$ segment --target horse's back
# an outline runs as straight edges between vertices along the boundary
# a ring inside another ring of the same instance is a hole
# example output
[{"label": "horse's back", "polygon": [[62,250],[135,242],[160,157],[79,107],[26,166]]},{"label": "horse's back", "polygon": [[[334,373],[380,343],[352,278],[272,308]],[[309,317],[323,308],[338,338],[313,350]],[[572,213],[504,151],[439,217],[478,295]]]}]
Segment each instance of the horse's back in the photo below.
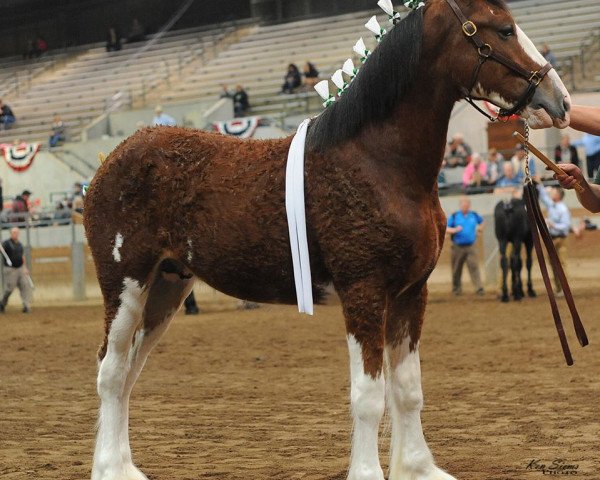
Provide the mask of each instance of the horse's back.
[{"label": "horse's back", "polygon": [[231,295],[258,301],[295,303],[295,297],[285,203],[285,168],[290,139],[266,141],[241,140],[216,134],[169,127],[142,130],[119,145],[100,168],[88,191],[85,205],[86,229],[94,258],[115,262],[115,245],[120,244],[118,267],[141,277],[149,275],[157,261],[167,257],[177,259],[199,277],[217,289]]}]

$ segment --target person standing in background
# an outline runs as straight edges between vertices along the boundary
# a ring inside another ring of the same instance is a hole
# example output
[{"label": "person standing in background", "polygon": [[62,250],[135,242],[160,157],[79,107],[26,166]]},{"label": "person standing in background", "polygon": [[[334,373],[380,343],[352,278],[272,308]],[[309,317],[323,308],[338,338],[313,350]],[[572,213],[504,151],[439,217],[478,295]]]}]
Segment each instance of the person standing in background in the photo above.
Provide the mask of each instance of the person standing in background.
[{"label": "person standing in background", "polygon": [[[566,276],[566,260],[567,250],[566,241],[571,229],[571,215],[567,206],[564,202],[564,190],[561,188],[552,187],[549,195],[542,184],[538,183],[537,188],[540,200],[547,210],[547,218],[546,222],[561,264]],[[563,296],[562,286],[558,278],[556,270],[551,261],[555,287],[555,292],[557,296]]]},{"label": "person standing in background", "polygon": [[581,139],[571,143],[575,147],[584,147],[587,160],[587,170],[588,178],[593,179],[595,175],[600,169],[600,136],[597,136],[586,133]]},{"label": "person standing in background", "polygon": [[561,138],[560,144],[556,147],[555,152],[555,162],[558,164],[573,164],[579,167],[579,159],[577,149],[571,144],[569,134],[564,134]]},{"label": "person standing in background", "polygon": [[452,271],[452,290],[454,295],[462,295],[462,284],[461,282],[462,272],[465,262],[467,265],[471,279],[478,295],[483,295],[484,291],[480,275],[478,259],[475,249],[475,244],[478,232],[481,232],[483,228],[483,218],[477,213],[470,210],[471,202],[467,197],[462,197],[459,203],[459,211],[455,212],[448,218],[447,229],[447,233],[451,235],[452,245],[451,259]]},{"label": "person standing in background", "polygon": [[0,304],[0,313],[4,313],[9,298],[16,286],[19,289],[23,305],[22,313],[30,313],[30,307],[31,288],[28,268],[26,265],[23,246],[19,239],[20,231],[17,227],[13,227],[10,232],[11,238],[1,243],[7,257],[10,261],[10,265],[6,258],[4,258],[4,270],[5,288],[3,297]]}]

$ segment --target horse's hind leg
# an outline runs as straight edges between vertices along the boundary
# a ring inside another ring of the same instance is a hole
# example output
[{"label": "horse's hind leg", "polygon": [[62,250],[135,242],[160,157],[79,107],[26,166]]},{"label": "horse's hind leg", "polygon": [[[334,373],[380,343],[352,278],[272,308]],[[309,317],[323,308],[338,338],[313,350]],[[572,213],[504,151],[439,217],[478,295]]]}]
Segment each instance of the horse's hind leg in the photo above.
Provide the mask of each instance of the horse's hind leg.
[{"label": "horse's hind leg", "polygon": [[436,466],[423,434],[420,415],[423,405],[419,349],[419,341],[426,303],[427,286],[418,285],[396,298],[390,299],[386,325],[386,336],[385,353],[387,370],[386,377],[388,388],[388,403],[392,419],[392,436],[389,480],[454,480],[454,478]]},{"label": "horse's hind leg", "polygon": [[529,239],[525,241],[526,258],[527,278],[527,293],[530,298],[535,298],[537,295],[533,287],[532,280],[532,269],[533,261],[532,257],[533,241]]},{"label": "horse's hind leg", "polygon": [[97,384],[97,388],[100,400],[98,427],[92,472],[92,480],[142,480],[146,478],[133,467],[128,449],[127,430],[128,416],[127,409],[128,399],[123,395],[129,369],[128,356],[136,330],[141,323],[145,300],[145,294],[142,287],[137,281],[130,278],[124,278],[121,292],[105,293],[105,304],[108,326],[104,344],[101,350]]},{"label": "horse's hind leg", "polygon": [[521,276],[522,268],[521,249],[522,245],[521,241],[515,241],[513,245],[513,251],[511,257],[512,285],[512,292],[514,300],[519,301],[524,297],[524,292],[523,290]]},{"label": "horse's hind leg", "polygon": [[[122,303],[108,334],[105,348],[107,353],[101,363],[98,378],[98,389],[101,400],[100,416],[92,476],[92,480],[143,480],[147,478],[133,465],[128,434],[128,410],[130,394],[150,352],[165,331],[173,316],[193,286],[193,279],[180,263],[170,260],[163,260],[155,270],[149,285],[144,291],[138,286],[132,297],[138,296],[139,300],[131,302],[123,298],[128,286],[121,295]],[[117,319],[124,319],[116,323]]]},{"label": "horse's hind leg", "polygon": [[385,388],[383,370],[383,329],[384,299],[380,292],[361,285],[340,292],[346,319],[347,337],[350,360],[351,386],[351,408],[354,426],[352,436],[352,448],[348,480],[383,480],[384,476],[380,465],[378,451],[378,441],[379,425],[385,409]]}]

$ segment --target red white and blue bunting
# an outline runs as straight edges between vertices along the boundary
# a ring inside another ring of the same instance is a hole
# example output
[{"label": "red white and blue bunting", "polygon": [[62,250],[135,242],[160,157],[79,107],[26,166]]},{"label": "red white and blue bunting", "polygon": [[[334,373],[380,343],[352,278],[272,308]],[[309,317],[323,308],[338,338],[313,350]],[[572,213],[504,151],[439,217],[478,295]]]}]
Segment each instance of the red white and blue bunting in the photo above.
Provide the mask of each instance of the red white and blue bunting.
[{"label": "red white and blue bunting", "polygon": [[31,144],[25,143],[19,144],[0,144],[0,150],[5,160],[11,169],[17,172],[22,172],[28,169],[31,165],[41,146],[40,142]]},{"label": "red white and blue bunting", "polygon": [[256,116],[250,116],[252,117],[237,118],[232,120],[221,122],[222,121],[213,123],[213,128],[218,132],[222,134],[235,136],[239,138],[248,138],[252,137],[260,122],[260,117]]}]

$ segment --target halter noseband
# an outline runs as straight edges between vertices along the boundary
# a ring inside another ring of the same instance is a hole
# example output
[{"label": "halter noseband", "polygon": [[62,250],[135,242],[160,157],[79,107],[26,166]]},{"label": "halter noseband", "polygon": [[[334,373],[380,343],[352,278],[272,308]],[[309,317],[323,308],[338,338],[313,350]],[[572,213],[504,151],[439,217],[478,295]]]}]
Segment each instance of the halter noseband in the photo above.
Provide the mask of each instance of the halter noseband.
[{"label": "halter noseband", "polygon": [[[474,45],[478,52],[479,59],[474,71],[470,88],[465,93],[465,99],[475,108],[481,113],[492,121],[496,121],[501,117],[509,117],[519,112],[528,104],[535,92],[538,86],[553,67],[549,62],[537,71],[531,71],[527,70],[510,59],[497,52],[488,44],[482,41],[478,34],[478,30],[476,24],[467,18],[454,0],[446,0],[458,18],[462,25],[462,30],[465,35]],[[489,59],[497,61],[528,81],[528,87],[515,106],[508,110],[500,108],[497,118],[492,117],[476,105],[471,95],[471,93],[475,87],[482,66]]]}]

